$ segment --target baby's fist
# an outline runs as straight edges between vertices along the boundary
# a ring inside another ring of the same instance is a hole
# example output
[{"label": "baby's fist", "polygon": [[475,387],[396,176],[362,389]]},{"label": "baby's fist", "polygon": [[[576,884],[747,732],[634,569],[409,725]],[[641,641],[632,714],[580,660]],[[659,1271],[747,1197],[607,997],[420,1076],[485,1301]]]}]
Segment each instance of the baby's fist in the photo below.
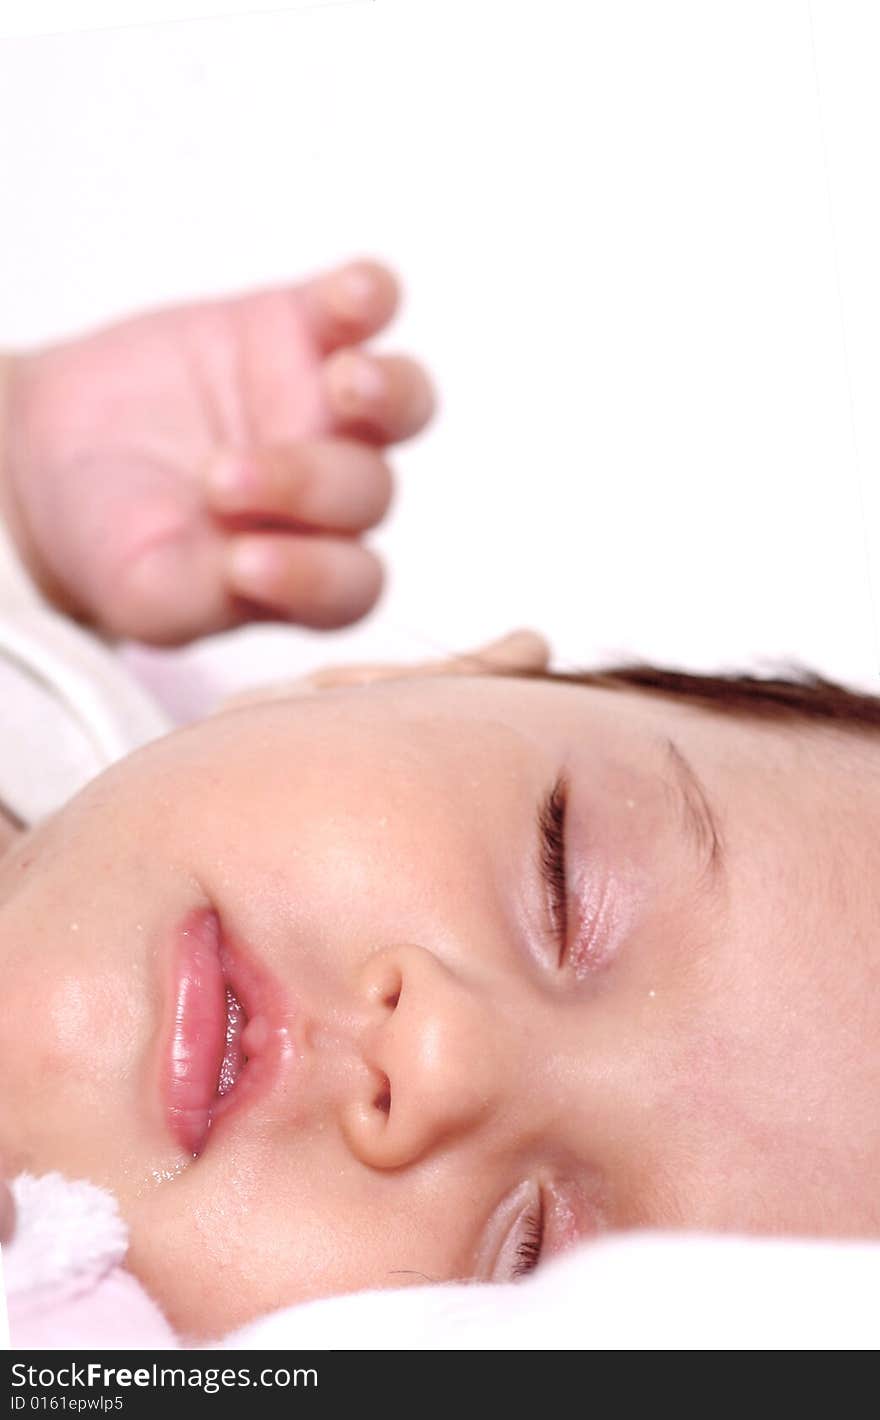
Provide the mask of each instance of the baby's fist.
[{"label": "baby's fist", "polygon": [[160,311],[128,320],[79,340],[7,360],[0,468],[0,506],[34,581],[56,607],[109,633],[172,646],[252,620],[283,619],[324,630],[350,624],[370,611],[382,587],[382,565],[358,539],[384,516],[392,494],[391,474],[381,449],[421,430],[432,412],[432,393],[425,373],[409,358],[370,354],[361,343],[389,322],[397,302],[397,286],[386,268],[364,260],[296,286]]}]

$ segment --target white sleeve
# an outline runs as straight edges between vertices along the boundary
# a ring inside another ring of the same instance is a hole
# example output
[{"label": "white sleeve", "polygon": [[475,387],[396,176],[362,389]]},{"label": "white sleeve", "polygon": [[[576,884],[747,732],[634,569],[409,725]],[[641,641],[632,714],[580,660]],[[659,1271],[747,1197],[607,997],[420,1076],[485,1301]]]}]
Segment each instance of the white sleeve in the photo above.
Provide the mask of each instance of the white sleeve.
[{"label": "white sleeve", "polygon": [[0,521],[0,796],[25,822],[32,823],[64,802],[95,774],[140,745],[174,728],[169,716],[131,674],[111,646],[48,605],[31,582],[4,526]]}]

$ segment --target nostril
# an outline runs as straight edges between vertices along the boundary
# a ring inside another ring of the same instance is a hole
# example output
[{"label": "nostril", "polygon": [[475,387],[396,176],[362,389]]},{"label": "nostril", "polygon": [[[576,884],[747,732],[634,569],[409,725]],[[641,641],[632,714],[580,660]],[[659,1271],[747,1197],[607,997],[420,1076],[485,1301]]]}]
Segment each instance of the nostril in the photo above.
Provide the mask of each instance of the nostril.
[{"label": "nostril", "polygon": [[367,998],[374,1006],[381,1007],[384,1012],[392,1013],[396,1009],[402,993],[403,983],[403,974],[394,956],[381,949],[368,960],[364,980]]},{"label": "nostril", "polygon": [[373,1100],[373,1107],[380,1112],[387,1116],[390,1115],[391,1105],[391,1090],[390,1081],[387,1076],[383,1075],[381,1085]]}]

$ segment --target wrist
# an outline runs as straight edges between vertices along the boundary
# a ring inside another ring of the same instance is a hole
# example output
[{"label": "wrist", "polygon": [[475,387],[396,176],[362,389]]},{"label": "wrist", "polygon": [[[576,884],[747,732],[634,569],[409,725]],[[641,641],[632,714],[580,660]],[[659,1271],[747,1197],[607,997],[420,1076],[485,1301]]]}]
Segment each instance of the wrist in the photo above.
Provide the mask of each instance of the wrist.
[{"label": "wrist", "polygon": [[77,615],[74,606],[43,559],[28,524],[16,475],[15,432],[15,383],[24,357],[0,351],[0,523],[23,574],[35,596],[51,606],[72,616]]},{"label": "wrist", "polygon": [[24,571],[35,586],[39,586],[39,578],[36,570],[34,551],[14,484],[12,465],[13,386],[17,362],[16,355],[0,352],[0,517],[8,539]]}]

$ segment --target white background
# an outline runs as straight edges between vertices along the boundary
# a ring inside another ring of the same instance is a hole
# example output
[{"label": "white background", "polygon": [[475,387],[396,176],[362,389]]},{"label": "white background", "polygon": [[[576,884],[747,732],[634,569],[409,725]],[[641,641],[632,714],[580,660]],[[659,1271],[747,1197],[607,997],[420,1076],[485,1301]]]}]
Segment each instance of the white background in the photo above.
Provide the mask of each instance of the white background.
[{"label": "white background", "polygon": [[399,268],[409,296],[385,346],[415,350],[433,367],[443,404],[432,431],[398,454],[399,498],[375,541],[391,571],[380,608],[356,629],[330,635],[261,627],[139,663],[173,701],[211,699],[206,683],[239,685],[340,660],[440,654],[524,623],[546,631],[563,667],[624,655],[705,668],[797,660],[880,689],[880,650],[868,552],[880,546],[880,290],[879,15],[873,0],[539,0],[388,0],[272,7],[159,3],[29,3],[0,6],[0,110],[0,341],[10,346],[44,340],[156,302],[287,279],[355,253],[378,254]]}]

